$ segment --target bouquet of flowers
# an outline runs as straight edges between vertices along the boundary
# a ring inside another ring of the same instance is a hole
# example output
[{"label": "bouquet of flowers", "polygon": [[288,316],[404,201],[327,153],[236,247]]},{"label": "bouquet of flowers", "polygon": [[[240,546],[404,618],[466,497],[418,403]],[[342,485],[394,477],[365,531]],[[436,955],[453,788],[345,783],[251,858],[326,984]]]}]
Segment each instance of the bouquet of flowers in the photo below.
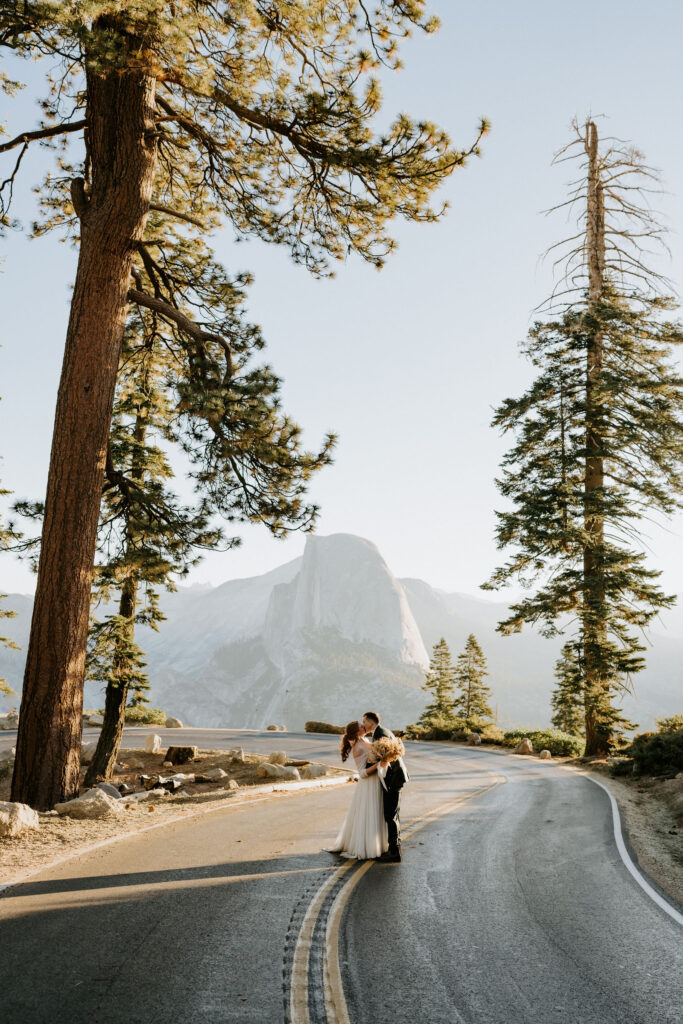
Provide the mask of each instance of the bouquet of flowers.
[{"label": "bouquet of flowers", "polygon": [[395,761],[404,754],[404,746],[401,740],[395,737],[380,737],[378,740],[374,741],[372,745],[375,756],[378,761],[383,761],[390,762]]}]

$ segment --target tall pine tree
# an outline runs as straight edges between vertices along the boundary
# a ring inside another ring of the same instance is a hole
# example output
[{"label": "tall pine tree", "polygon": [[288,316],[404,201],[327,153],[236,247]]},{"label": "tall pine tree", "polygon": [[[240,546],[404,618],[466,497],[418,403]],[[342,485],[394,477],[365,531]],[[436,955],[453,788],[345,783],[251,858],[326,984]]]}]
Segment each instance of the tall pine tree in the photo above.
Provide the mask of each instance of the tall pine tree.
[{"label": "tall pine tree", "polygon": [[[130,692],[139,703],[148,684],[143,653],[134,640],[135,624],[156,626],[163,618],[158,605],[158,588],[174,589],[174,580],[195,564],[201,551],[220,545],[227,549],[240,542],[210,525],[216,514],[229,522],[259,522],[280,538],[293,529],[309,530],[315,525],[318,507],[304,500],[306,486],[312,474],[330,462],[334,436],[328,435],[318,453],[303,449],[299,427],[280,411],[280,381],[267,366],[250,365],[264,343],[259,330],[244,317],[246,277],[230,279],[200,237],[186,237],[169,253],[160,245],[154,257],[144,252],[135,271],[138,284],[162,297],[178,314],[172,319],[162,310],[139,309],[129,318],[120,367],[100,523],[100,561],[96,569],[95,592],[99,598],[119,594],[118,612],[92,624],[89,675],[107,679],[103,728],[85,782],[108,777],[115,763],[125,720],[126,698]],[[164,482],[173,476],[165,449],[180,448],[188,460],[199,502],[194,508],[182,505]],[[186,321],[190,307],[204,326],[200,344]],[[230,374],[226,374],[225,336],[230,338]],[[145,598],[138,611],[137,604],[141,587]]]},{"label": "tall pine tree", "polygon": [[[380,85],[366,74],[383,65],[398,67],[398,43],[414,27],[432,31],[423,0],[381,0],[371,9],[359,0],[329,6],[289,0],[173,4],[155,0],[126,4],[105,0],[54,4],[14,0],[0,8],[0,43],[22,58],[49,57],[55,83],[43,105],[45,122],[0,145],[0,152],[17,154],[0,187],[0,223],[10,224],[9,203],[26,150],[36,142],[74,141],[47,187],[72,198],[79,255],[57,403],[35,603],[26,666],[13,789],[14,798],[42,808],[73,794],[78,784],[81,706],[91,583],[111,417],[127,306],[132,302],[173,316],[164,299],[131,284],[133,261],[152,211],[162,211],[180,222],[204,224],[204,214],[229,223],[238,237],[251,236],[287,246],[295,260],[317,273],[352,250],[378,267],[394,246],[387,227],[393,218],[432,222],[441,213],[429,204],[435,189],[478,148],[486,122],[467,151],[457,150],[437,126],[400,115],[379,137],[372,132],[381,107]],[[16,86],[4,77],[0,83],[9,92]]]},{"label": "tall pine tree", "polygon": [[454,700],[454,709],[457,714],[468,721],[494,718],[489,702],[491,690],[484,680],[488,674],[485,656],[474,634],[469,634],[464,649],[458,656],[455,668],[455,682],[459,693]]},{"label": "tall pine tree", "polygon": [[556,728],[568,733],[582,734],[584,725],[583,670],[581,663],[580,645],[569,641],[563,646],[561,656],[555,664],[555,677],[556,683],[551,697],[552,723]]},{"label": "tall pine tree", "polygon": [[580,207],[581,230],[565,258],[568,300],[563,311],[535,324],[523,348],[539,374],[521,399],[508,399],[497,409],[493,424],[517,438],[504,458],[499,488],[511,507],[498,514],[498,547],[514,549],[511,559],[494,573],[487,586],[496,590],[516,579],[535,592],[512,605],[509,617],[497,627],[504,633],[518,632],[524,623],[540,623],[548,636],[571,629],[581,649],[581,674],[587,756],[608,752],[619,716],[614,697],[644,665],[642,631],[657,613],[675,602],[656,583],[660,573],[646,566],[644,553],[633,546],[642,519],[653,511],[668,514],[681,506],[683,445],[683,382],[675,364],[674,350],[683,342],[682,326],[668,318],[675,302],[659,294],[662,280],[643,263],[642,240],[659,238],[660,230],[641,194],[654,178],[638,152],[613,142],[600,152],[596,124],[589,120],[577,133],[572,145],[582,158],[582,176],[568,202]]},{"label": "tall pine tree", "polygon": [[432,694],[432,699],[423,712],[418,721],[418,725],[429,728],[438,725],[448,724],[449,719],[453,719],[453,703],[455,679],[455,674],[449,648],[443,636],[434,646],[430,663],[422,689]]}]

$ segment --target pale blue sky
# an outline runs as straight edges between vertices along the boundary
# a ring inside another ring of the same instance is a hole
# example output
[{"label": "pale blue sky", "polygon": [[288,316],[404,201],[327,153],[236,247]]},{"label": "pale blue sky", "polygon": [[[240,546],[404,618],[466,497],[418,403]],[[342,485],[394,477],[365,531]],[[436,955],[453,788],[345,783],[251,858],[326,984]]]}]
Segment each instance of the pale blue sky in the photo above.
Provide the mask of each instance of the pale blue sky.
[{"label": "pale blue sky", "polygon": [[[673,261],[665,267],[679,290],[683,281],[683,138],[681,127],[683,8],[676,2],[578,1],[569,6],[524,0],[514,4],[482,0],[475,5],[437,0],[431,5],[444,24],[438,35],[414,40],[404,48],[405,69],[386,83],[386,108],[437,120],[463,147],[471,141],[480,114],[494,123],[481,158],[453,175],[443,192],[452,209],[438,226],[395,226],[401,248],[380,274],[353,258],[332,281],[318,281],[291,263],[285,251],[254,242],[236,246],[227,227],[214,242],[229,270],[250,269],[256,277],[249,298],[250,315],[264,327],[268,359],[285,379],[285,406],[305,427],[311,446],[330,428],[341,434],[336,463],[316,480],[312,493],[322,506],[319,533],[354,532],[375,541],[395,574],[420,577],[444,589],[474,592],[496,563],[493,509],[499,502],[493,483],[503,444],[488,426],[493,405],[524,388],[530,370],[516,351],[535,306],[549,293],[549,270],[537,262],[544,248],[567,232],[563,217],[544,218],[540,212],[563,198],[567,167],[550,167],[553,152],[567,140],[570,119],[588,113],[608,115],[602,130],[632,140],[661,171],[670,194],[660,203],[670,227]],[[0,478],[18,496],[42,497],[75,254],[52,238],[30,242],[17,233],[4,242],[6,260],[0,282],[4,326],[0,356]],[[304,537],[276,543],[262,529],[245,528],[240,551],[208,556],[191,579],[214,582],[264,571],[300,553]],[[683,573],[682,518],[665,530],[649,530],[654,563],[665,569],[664,585],[678,591]],[[36,91],[27,90],[17,101],[4,101],[11,131],[34,127]],[[0,567],[0,590],[30,590],[34,582],[27,569],[5,556]],[[45,154],[36,147],[19,186],[27,196]],[[27,66],[37,83],[40,68]]]}]

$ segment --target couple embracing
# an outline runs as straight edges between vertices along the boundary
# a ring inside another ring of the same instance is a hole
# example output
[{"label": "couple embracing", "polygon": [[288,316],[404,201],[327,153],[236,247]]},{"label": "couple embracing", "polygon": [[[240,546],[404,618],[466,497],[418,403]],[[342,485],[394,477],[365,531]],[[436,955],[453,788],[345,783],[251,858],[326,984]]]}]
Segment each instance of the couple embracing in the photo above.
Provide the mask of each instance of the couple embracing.
[{"label": "couple embracing", "polygon": [[352,801],[340,832],[331,850],[345,857],[360,859],[377,859],[384,862],[401,862],[399,812],[400,792],[408,777],[403,758],[403,744],[392,732],[381,726],[379,716],[374,712],[366,712],[361,721],[353,721],[346,726],[341,744],[341,759],[346,762],[351,752],[360,777]]}]

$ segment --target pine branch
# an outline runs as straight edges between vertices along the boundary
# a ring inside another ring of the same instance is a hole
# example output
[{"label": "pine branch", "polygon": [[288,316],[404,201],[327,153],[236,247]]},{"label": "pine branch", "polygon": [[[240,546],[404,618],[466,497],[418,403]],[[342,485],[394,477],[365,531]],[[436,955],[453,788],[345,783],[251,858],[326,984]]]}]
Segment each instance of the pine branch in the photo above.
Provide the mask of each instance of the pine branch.
[{"label": "pine branch", "polygon": [[228,374],[232,374],[232,356],[230,344],[219,335],[206,331],[179,310],[164,300],[137,289],[128,289],[128,300],[158,313],[166,319],[175,323],[183,333],[188,335],[197,342],[209,341],[219,344],[225,353],[228,370]]},{"label": "pine branch", "polygon": [[10,141],[0,145],[0,153],[6,152],[20,145],[29,143],[37,140],[54,137],[63,134],[79,131],[86,127],[88,122],[85,118],[77,122],[62,124],[46,128],[20,134]]}]

